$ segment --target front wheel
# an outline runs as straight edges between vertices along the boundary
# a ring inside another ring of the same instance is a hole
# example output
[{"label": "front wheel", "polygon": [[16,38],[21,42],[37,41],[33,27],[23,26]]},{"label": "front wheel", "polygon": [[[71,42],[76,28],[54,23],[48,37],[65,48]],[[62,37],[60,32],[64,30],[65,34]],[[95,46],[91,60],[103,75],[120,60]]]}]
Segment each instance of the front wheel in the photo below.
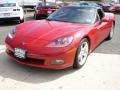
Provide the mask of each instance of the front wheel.
[{"label": "front wheel", "polygon": [[79,45],[76,53],[75,60],[73,66],[73,68],[78,69],[82,67],[85,63],[87,59],[89,52],[89,43],[88,39],[85,38],[81,40],[80,45]]}]

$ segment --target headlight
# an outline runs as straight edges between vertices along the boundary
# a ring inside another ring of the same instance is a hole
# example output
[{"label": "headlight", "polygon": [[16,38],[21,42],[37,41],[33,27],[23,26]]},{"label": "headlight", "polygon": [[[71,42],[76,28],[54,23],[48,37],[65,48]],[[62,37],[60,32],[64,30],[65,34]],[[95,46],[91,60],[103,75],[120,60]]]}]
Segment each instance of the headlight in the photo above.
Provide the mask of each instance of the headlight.
[{"label": "headlight", "polygon": [[7,35],[11,38],[13,38],[13,36],[14,36],[16,32],[16,28],[15,28]]},{"label": "headlight", "polygon": [[47,47],[63,47],[67,46],[71,44],[73,40],[73,36],[70,36],[66,37],[62,37],[57,39],[53,41],[49,44],[48,43]]}]

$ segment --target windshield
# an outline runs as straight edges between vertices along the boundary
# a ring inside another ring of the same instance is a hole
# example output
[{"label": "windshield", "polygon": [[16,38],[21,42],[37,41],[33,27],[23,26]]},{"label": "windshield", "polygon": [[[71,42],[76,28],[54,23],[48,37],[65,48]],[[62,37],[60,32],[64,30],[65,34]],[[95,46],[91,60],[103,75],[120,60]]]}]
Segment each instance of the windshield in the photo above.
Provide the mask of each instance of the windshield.
[{"label": "windshield", "polygon": [[84,24],[91,24],[95,22],[95,17],[96,13],[95,9],[87,8],[72,7],[64,7],[60,9],[55,12],[48,17],[47,19],[50,20],[60,21],[67,22],[79,23]]},{"label": "windshield", "polygon": [[16,3],[3,3],[5,4],[0,4],[0,7],[12,7],[16,6]]}]

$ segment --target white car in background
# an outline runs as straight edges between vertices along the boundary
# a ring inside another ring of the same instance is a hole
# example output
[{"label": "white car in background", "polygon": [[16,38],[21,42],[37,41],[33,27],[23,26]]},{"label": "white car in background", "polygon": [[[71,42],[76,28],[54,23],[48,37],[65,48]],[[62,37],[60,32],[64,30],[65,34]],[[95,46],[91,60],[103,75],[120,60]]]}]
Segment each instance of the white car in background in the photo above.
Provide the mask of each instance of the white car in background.
[{"label": "white car in background", "polygon": [[0,3],[0,21],[4,21],[13,20],[19,21],[19,23],[25,22],[24,21],[24,12],[23,8],[18,5],[18,3],[14,2],[16,3],[12,2],[3,2],[5,3]]},{"label": "white car in background", "polygon": [[43,3],[43,0],[13,0],[19,3],[19,5],[23,6],[25,8],[34,8],[37,4],[39,2]]}]

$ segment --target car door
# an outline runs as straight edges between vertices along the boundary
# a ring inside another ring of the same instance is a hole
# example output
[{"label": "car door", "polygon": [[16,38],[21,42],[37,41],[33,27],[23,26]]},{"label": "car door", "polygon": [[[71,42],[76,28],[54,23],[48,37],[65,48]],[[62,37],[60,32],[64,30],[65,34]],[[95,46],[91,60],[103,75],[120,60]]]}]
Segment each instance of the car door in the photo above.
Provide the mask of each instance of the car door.
[{"label": "car door", "polygon": [[109,24],[109,20],[107,20],[105,15],[104,14],[101,9],[98,9],[98,19],[95,24],[97,32],[97,42],[98,44],[106,38],[109,32],[109,26],[110,28]]}]

